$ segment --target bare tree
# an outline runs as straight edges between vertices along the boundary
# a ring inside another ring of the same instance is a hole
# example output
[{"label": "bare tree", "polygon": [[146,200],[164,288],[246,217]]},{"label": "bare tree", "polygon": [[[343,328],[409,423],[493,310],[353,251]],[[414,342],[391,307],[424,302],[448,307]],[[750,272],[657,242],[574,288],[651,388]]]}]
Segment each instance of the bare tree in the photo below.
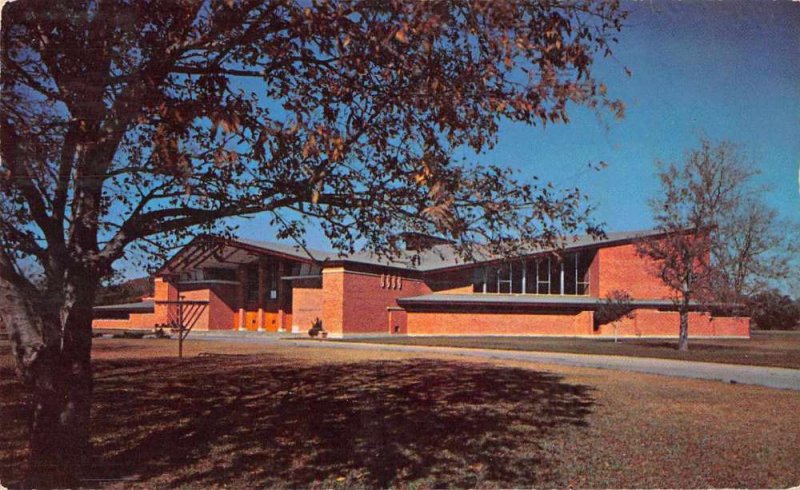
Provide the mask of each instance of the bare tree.
[{"label": "bare tree", "polygon": [[595,312],[594,316],[594,320],[597,325],[612,324],[614,331],[614,342],[618,343],[618,332],[619,322],[624,319],[631,319],[635,318],[635,308],[632,296],[624,290],[613,290],[607,294],[600,306]]},{"label": "bare tree", "polygon": [[692,303],[718,307],[742,304],[743,298],[769,281],[787,274],[787,245],[776,228],[776,214],[760,200],[764,189],[754,185],[753,178],[756,174],[752,164],[735,144],[726,141],[715,143],[701,138],[699,148],[689,151],[681,165],[658,162],[661,187],[657,196],[650,201],[657,229],[664,233],[663,239],[643,241],[639,246],[639,252],[655,260],[658,275],[674,292],[680,316],[679,350],[688,350],[688,314]]},{"label": "bare tree", "polygon": [[797,274],[797,264],[792,263],[800,251],[800,238],[797,225],[779,220],[777,212],[766,205],[760,196],[768,189],[760,188],[748,189],[731,213],[721,218],[712,253],[716,275],[714,290],[716,300],[738,308],[747,303],[747,299],[771,288]]},{"label": "bare tree", "polygon": [[453,160],[456,148],[480,154],[495,145],[499,121],[510,120],[532,125],[568,122],[567,105],[574,102],[621,118],[623,108],[590,73],[596,56],[606,56],[624,17],[617,0],[568,2],[459,0],[428,2],[342,0],[311,2],[247,0],[22,0],[6,4],[2,13],[2,67],[0,199],[0,314],[10,333],[16,366],[32,392],[31,471],[35,485],[70,485],[87,456],[92,385],[90,356],[92,307],[99,282],[122,256],[158,257],[202,227],[225,233],[224,218],[262,212],[270,214],[281,238],[299,237],[309,220],[320,226],[336,248],[349,252],[359,238],[380,254],[396,251],[394,229],[451,235],[464,255],[479,240],[507,248],[509,244],[559,246],[576,230],[595,232],[578,189],[558,191],[547,185],[519,181],[512,170]]}]

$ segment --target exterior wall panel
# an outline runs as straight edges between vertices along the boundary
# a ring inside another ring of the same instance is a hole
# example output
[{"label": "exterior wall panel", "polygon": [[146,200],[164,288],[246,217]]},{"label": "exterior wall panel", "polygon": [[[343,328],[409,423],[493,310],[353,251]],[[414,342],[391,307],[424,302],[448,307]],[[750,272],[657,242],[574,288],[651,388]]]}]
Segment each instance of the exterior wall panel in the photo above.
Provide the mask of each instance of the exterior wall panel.
[{"label": "exterior wall panel", "polygon": [[[679,313],[674,311],[664,311],[639,309],[634,311],[635,318],[621,320],[618,324],[618,335],[633,337],[666,337],[677,337],[679,333]],[[726,336],[749,337],[749,318],[715,317],[703,312],[689,312],[689,336]],[[614,324],[600,325],[599,334],[605,336],[614,336]]]},{"label": "exterior wall panel", "polygon": [[324,274],[325,279],[332,275],[341,275],[340,282],[344,299],[342,306],[342,334],[383,333],[388,333],[388,324],[389,312],[386,307],[397,307],[397,298],[430,294],[431,290],[425,283],[418,279],[413,279],[406,277],[399,277],[400,283],[396,285],[392,281],[397,280],[398,276],[391,276],[388,280],[392,285],[381,287],[381,274],[342,271],[337,274]]},{"label": "exterior wall panel", "polygon": [[592,335],[592,312],[537,313],[514,311],[409,311],[408,316],[408,335],[462,335],[466,336],[493,335],[546,335],[561,336]]},{"label": "exterior wall panel", "polygon": [[324,298],[321,279],[304,279],[302,280],[293,281],[292,298],[292,309],[293,313],[291,326],[292,332],[306,333],[310,329],[312,324],[317,318],[322,319],[324,318],[323,306],[324,302]]},{"label": "exterior wall panel", "polygon": [[671,289],[662,283],[655,273],[655,265],[652,260],[638,255],[635,244],[627,244],[599,249],[596,258],[598,262],[597,274],[593,274],[590,280],[596,283],[597,290],[589,290],[598,297],[604,297],[613,290],[622,290],[627,292],[636,299],[669,299],[672,293]]}]

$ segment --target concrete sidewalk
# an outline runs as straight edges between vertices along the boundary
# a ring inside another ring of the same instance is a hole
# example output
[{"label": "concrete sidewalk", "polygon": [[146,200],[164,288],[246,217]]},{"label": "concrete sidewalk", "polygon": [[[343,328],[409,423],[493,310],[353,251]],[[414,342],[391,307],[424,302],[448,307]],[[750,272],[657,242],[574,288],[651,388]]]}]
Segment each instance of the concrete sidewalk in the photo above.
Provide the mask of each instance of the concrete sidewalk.
[{"label": "concrete sidewalk", "polygon": [[507,360],[590,368],[608,369],[678,377],[712,380],[730,383],[737,383],[800,391],[800,370],[794,369],[688,361],[623,356],[599,355],[530,351],[519,351],[465,348],[397,345],[374,343],[356,343],[294,339],[290,340],[276,336],[220,336],[204,335],[195,338],[211,340],[215,339],[251,343],[267,343],[299,348],[322,348],[402,352],[459,356],[473,358]]}]

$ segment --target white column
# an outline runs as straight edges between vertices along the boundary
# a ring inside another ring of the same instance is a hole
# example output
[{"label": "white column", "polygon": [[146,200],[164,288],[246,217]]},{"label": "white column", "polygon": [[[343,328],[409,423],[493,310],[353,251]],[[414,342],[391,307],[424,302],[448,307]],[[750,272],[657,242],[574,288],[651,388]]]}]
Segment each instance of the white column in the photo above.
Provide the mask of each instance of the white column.
[{"label": "white column", "polygon": [[527,261],[523,261],[522,274],[522,288],[521,293],[526,295],[527,291],[526,287],[527,277]]}]

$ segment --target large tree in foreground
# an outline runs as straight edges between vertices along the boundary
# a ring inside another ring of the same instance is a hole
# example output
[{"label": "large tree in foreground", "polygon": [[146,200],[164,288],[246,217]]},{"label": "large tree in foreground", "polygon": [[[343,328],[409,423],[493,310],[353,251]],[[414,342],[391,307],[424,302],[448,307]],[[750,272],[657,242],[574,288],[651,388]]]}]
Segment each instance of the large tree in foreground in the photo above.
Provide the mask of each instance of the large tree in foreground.
[{"label": "large tree in foreground", "polygon": [[472,243],[486,242],[506,251],[512,244],[559,246],[568,234],[588,226],[580,192],[520,181],[510,170],[453,159],[453,154],[478,155],[495,145],[499,123],[507,119],[532,125],[567,122],[571,102],[620,117],[623,105],[607,97],[605,87],[590,75],[595,56],[606,55],[624,16],[616,2],[499,1],[467,0],[413,2],[359,0],[300,2],[252,0],[21,0],[6,4],[2,13],[2,163],[0,170],[0,316],[10,332],[16,365],[32,391],[31,468],[42,484],[67,481],[87,456],[92,382],[90,358],[92,308],[99,280],[111,273],[114,262],[134,252],[158,254],[196,230],[238,215],[269,212],[282,237],[300,236],[309,219],[320,226],[336,248],[348,251],[358,239],[379,253],[393,253],[398,229],[452,236],[464,253]]},{"label": "large tree in foreground", "polygon": [[697,148],[687,152],[682,164],[658,162],[660,186],[659,193],[650,202],[657,229],[664,234],[663,239],[642,241],[639,246],[640,253],[654,260],[655,272],[673,291],[680,318],[678,350],[688,350],[688,314],[694,303],[710,307],[743,311],[747,296],[753,294],[773,281],[787,277],[794,246],[785,231],[778,229],[777,214],[763,203],[763,189],[755,185],[753,178],[757,173],[738,145],[725,141],[716,143],[703,138]]}]

